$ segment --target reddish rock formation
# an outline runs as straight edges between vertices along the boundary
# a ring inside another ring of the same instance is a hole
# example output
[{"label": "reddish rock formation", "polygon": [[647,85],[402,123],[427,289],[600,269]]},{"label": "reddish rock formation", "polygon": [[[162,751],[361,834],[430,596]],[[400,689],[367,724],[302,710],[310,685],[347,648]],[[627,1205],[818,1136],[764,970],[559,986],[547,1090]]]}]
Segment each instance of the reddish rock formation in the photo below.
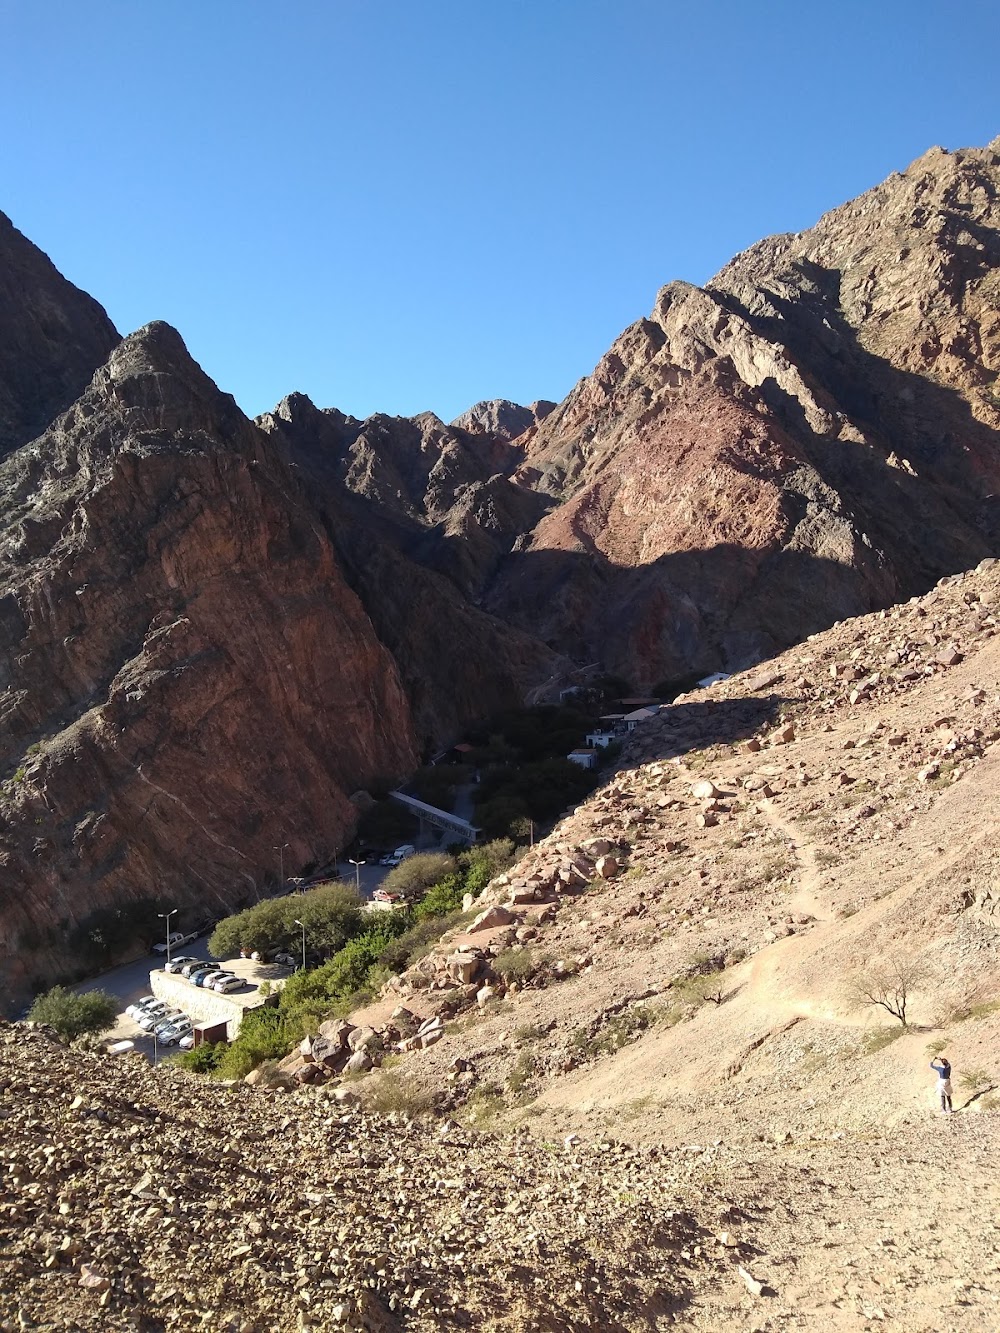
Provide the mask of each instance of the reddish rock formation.
[{"label": "reddish rock formation", "polygon": [[297,481],[266,439],[194,364],[174,330],[154,324],[120,344],[81,399],[42,437],[0,464],[0,504],[7,519],[0,559],[0,624],[4,669],[0,760],[7,768],[0,801],[0,936],[7,944],[1,983],[7,997],[73,966],[72,943],[102,911],[131,913],[154,899],[194,915],[216,914],[256,895],[275,871],[275,842],[290,843],[285,865],[328,860],[351,832],[356,814],[346,794],[377,780],[399,778],[418,762],[409,705],[395,664],[343,574],[332,544]]},{"label": "reddish rock formation", "polygon": [[514,441],[539,424],[555,409],[556,403],[546,400],[539,400],[526,407],[504,399],[482,401],[473,405],[452,422],[453,426],[474,434],[484,434],[499,439]]},{"label": "reddish rock formation", "polygon": [[746,663],[835,620],[923,590],[942,574],[972,565],[1000,540],[1000,399],[996,388],[1000,362],[1000,139],[982,150],[928,152],[906,171],[824,217],[811,231],[765,240],[732,261],[705,290],[675,282],[661,291],[651,316],[627,329],[597,367],[536,430],[514,479],[562,501],[521,544],[486,601],[490,609],[641,683]]}]

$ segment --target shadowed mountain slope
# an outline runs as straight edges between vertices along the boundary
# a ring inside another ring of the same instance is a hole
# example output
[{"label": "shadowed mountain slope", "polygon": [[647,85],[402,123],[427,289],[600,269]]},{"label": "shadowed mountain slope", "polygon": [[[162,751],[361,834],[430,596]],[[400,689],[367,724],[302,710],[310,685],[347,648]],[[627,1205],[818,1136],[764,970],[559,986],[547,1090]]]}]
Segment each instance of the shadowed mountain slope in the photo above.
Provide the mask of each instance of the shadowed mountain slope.
[{"label": "shadowed mountain slope", "polygon": [[25,237],[0,213],[0,432],[0,457],[38,434],[83,391],[97,367],[103,363],[120,337],[100,305],[61,276],[45,255]]}]

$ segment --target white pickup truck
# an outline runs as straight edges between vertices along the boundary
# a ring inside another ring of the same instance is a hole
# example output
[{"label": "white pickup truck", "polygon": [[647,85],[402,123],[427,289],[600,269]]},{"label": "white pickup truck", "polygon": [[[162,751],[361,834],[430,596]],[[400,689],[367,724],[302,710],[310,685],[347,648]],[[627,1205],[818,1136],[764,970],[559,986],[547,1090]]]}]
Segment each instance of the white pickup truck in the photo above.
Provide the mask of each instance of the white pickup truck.
[{"label": "white pickup truck", "polygon": [[166,939],[159,941],[152,946],[152,952],[160,954],[166,954],[168,950],[172,951],[195,940],[199,937],[199,932],[173,932],[169,937],[169,945]]}]

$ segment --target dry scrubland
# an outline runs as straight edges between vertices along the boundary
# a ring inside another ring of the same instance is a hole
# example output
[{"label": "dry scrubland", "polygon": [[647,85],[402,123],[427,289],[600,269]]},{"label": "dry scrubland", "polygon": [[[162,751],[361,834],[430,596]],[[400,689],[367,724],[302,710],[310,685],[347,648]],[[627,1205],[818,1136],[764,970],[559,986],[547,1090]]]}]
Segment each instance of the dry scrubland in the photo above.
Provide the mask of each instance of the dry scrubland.
[{"label": "dry scrubland", "polygon": [[[8,1328],[289,1330],[298,1328],[653,1329],[993,1330],[1000,1325],[1000,1218],[994,1174],[999,1120],[993,1085],[1000,1015],[997,771],[1000,764],[1000,565],[992,561],[906,605],[838,625],[758,669],[682,701],[638,732],[622,769],[483,897],[512,915],[508,924],[446,940],[354,1022],[383,1021],[400,1002],[421,1018],[444,1014],[445,1037],[364,1077],[297,1087],[294,1059],[287,1088],[215,1086],[179,1072],[104,1062],[18,1028],[0,1032],[0,1274]],[[851,978],[894,958],[916,968],[908,1027],[851,999]],[[955,1064],[956,1115],[934,1114],[928,1050],[937,1044]],[[489,988],[446,981],[439,962],[457,946],[480,950]]]}]

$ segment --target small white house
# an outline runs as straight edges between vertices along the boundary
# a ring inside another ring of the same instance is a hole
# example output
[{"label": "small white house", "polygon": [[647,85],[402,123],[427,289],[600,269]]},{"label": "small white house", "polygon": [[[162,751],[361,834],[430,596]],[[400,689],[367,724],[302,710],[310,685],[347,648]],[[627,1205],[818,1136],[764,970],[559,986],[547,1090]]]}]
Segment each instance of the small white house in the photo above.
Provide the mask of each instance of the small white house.
[{"label": "small white house", "polygon": [[600,748],[606,748],[617,739],[614,732],[601,730],[587,734],[585,739],[587,747]]},{"label": "small white house", "polygon": [[596,767],[597,759],[597,750],[591,747],[581,747],[574,750],[567,755],[567,759],[571,762],[575,763],[586,769],[592,769]]}]

